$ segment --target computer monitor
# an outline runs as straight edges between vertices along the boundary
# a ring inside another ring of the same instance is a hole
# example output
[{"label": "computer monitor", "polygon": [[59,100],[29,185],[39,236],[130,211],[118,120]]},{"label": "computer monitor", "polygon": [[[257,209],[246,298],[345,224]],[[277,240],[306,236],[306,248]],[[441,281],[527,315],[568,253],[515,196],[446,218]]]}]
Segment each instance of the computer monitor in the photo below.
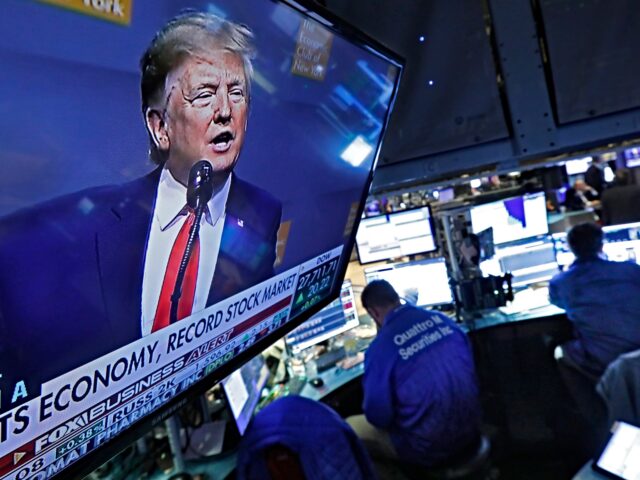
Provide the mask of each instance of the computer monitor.
[{"label": "computer monitor", "polygon": [[480,232],[492,227],[493,231],[494,244],[499,245],[529,238],[548,233],[548,228],[546,201],[544,192],[526,194],[472,207],[470,212],[472,227],[474,233]]},{"label": "computer monitor", "polygon": [[[613,261],[631,261],[636,263],[640,263],[640,223],[634,223],[630,224],[616,225],[603,227],[603,253],[606,258]],[[556,259],[559,266],[564,269],[573,263],[575,257],[568,244],[566,232],[552,235],[554,244]]]},{"label": "computer monitor", "polygon": [[634,147],[625,150],[623,155],[625,162],[625,166],[628,168],[634,168],[640,166],[640,148]]},{"label": "computer monitor", "polygon": [[304,349],[358,326],[359,322],[352,285],[349,280],[345,280],[342,285],[340,296],[286,336],[284,341],[294,354],[299,352]]},{"label": "computer monitor", "polygon": [[[526,287],[532,284],[546,282],[559,272],[553,241],[550,237],[544,237],[540,239],[536,238],[529,242],[497,249],[493,260],[499,262],[501,274],[509,272],[513,275],[512,282],[513,288],[519,288]],[[497,274],[494,272],[488,272],[488,274]]]},{"label": "computer monitor", "polygon": [[614,225],[603,227],[603,234],[604,238],[603,251],[607,258],[614,261],[631,261],[636,263],[640,263],[640,223],[633,223],[629,224]]},{"label": "computer monitor", "polygon": [[443,257],[409,263],[391,265],[365,269],[365,278],[367,283],[378,279],[388,281],[402,298],[411,303],[422,307],[444,305],[453,303],[453,297],[449,281],[446,263]]},{"label": "computer monitor", "polygon": [[554,250],[556,258],[556,261],[561,270],[564,270],[568,267],[575,261],[575,257],[569,246],[567,239],[567,234],[563,232],[552,234],[552,240],[554,244]]},{"label": "computer monitor", "polygon": [[455,197],[454,188],[452,187],[448,187],[450,188],[446,188],[439,190],[438,191],[438,196],[437,200],[442,203],[452,201]]},{"label": "computer monitor", "polygon": [[359,260],[361,264],[391,259],[404,256],[435,251],[437,247],[434,236],[431,210],[428,206],[362,219],[356,235],[356,243]]},{"label": "computer monitor", "polygon": [[239,433],[243,435],[252,417],[260,398],[262,390],[266,384],[270,374],[263,356],[259,354],[221,381],[226,399]]},{"label": "computer monitor", "polygon": [[[313,0],[249,0],[67,1],[29,2],[3,1],[0,17],[0,91],[6,92],[2,100],[0,159],[0,478],[80,478],[130,444],[190,398],[203,392],[338,297],[399,83],[402,61],[386,48],[343,23]],[[189,206],[210,205],[202,212],[198,242],[188,224],[194,220],[187,206],[188,171],[203,158],[214,168],[211,203],[190,195]],[[178,267],[188,266],[180,291]],[[190,16],[168,24],[169,20],[186,11]],[[180,260],[187,250],[198,263]],[[193,249],[186,249],[186,234],[191,232]]]},{"label": "computer monitor", "polygon": [[565,163],[565,167],[567,174],[571,176],[576,175],[584,174],[590,166],[593,158],[589,156],[578,159],[570,160]]}]

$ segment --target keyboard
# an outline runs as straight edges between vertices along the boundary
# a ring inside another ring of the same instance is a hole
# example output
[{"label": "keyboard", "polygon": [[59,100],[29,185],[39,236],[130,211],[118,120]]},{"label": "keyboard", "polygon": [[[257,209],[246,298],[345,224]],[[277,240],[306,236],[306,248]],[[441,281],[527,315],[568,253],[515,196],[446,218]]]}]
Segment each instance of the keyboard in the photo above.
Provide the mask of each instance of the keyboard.
[{"label": "keyboard", "polygon": [[322,372],[334,367],[335,367],[338,362],[346,357],[346,352],[344,348],[339,348],[334,350],[331,350],[321,355],[316,359],[316,363],[318,372]]}]

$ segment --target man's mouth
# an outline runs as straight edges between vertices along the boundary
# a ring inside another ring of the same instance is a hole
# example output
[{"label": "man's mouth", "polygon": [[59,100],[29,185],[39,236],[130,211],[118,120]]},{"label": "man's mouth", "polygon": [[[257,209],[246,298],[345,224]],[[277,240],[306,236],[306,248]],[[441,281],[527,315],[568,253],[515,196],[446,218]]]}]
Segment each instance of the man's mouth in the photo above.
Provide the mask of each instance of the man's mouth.
[{"label": "man's mouth", "polygon": [[213,139],[211,143],[215,152],[222,153],[227,151],[230,147],[234,139],[233,133],[226,131],[228,132],[223,132],[219,134]]}]

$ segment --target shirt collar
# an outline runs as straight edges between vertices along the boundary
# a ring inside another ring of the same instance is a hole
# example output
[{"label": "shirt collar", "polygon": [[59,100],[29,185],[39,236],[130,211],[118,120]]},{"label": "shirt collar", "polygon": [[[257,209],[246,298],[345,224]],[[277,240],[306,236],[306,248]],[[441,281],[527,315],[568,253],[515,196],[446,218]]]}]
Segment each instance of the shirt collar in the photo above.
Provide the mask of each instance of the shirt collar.
[{"label": "shirt collar", "polygon": [[[167,168],[163,168],[161,172],[157,193],[155,208],[155,216],[159,223],[160,229],[163,231],[169,227],[180,217],[186,213],[186,196],[187,188],[175,179]],[[229,175],[223,186],[213,193],[212,197],[207,204],[204,217],[209,224],[215,226],[217,222],[224,213],[226,203],[230,189],[231,175]]]},{"label": "shirt collar", "polygon": [[396,307],[387,314],[384,320],[383,327],[386,326],[396,318],[401,311],[410,306],[408,303],[404,303],[406,304],[400,304],[400,305]]}]

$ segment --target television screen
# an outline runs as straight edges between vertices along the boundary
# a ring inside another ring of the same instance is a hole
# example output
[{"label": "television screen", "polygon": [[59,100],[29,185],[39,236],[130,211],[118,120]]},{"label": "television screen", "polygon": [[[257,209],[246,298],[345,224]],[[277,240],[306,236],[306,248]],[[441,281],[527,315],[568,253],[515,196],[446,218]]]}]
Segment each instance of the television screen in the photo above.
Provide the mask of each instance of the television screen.
[{"label": "television screen", "polygon": [[285,340],[290,349],[295,353],[348,330],[359,325],[359,321],[356,309],[355,298],[350,280],[344,280],[339,297],[310,318],[286,336]]},{"label": "television screen", "polygon": [[625,167],[629,168],[634,168],[640,166],[640,148],[635,147],[624,150]]},{"label": "television screen", "polygon": [[473,232],[481,232],[492,226],[493,232],[494,244],[498,245],[528,238],[548,233],[548,227],[545,194],[540,192],[505,199],[472,207],[470,213]]},{"label": "television screen", "polygon": [[239,433],[243,436],[260,399],[261,392],[266,384],[270,374],[265,361],[261,354],[253,358],[226,378],[222,380],[222,384],[226,400],[237,427]]},{"label": "television screen", "polygon": [[443,257],[416,262],[365,269],[365,278],[367,283],[376,280],[385,280],[389,282],[403,299],[418,306],[428,306],[443,305],[453,303],[453,298],[446,265]]},{"label": "television screen", "polygon": [[438,191],[438,195],[437,200],[442,203],[447,202],[454,200],[455,196],[453,187],[449,187],[449,188],[442,189]]},{"label": "television screen", "polygon": [[356,243],[359,260],[361,264],[390,259],[408,255],[435,251],[437,247],[434,237],[432,220],[430,207],[426,206],[415,209],[400,211],[389,214],[364,218],[361,222],[356,235]]},{"label": "television screen", "polygon": [[168,414],[188,396],[203,391],[338,296],[402,67],[391,53],[306,4],[255,0],[180,0],[89,2],[6,0],[0,16],[0,87],[3,93],[0,133],[0,478],[77,477]]}]

